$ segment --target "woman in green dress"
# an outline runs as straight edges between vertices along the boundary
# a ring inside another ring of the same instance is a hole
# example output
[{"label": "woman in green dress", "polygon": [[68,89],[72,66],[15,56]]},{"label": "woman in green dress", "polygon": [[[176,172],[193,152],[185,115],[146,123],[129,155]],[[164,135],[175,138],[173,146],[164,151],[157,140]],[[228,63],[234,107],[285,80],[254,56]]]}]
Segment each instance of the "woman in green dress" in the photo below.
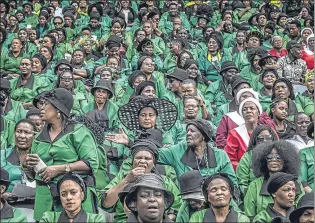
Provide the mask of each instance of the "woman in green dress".
[{"label": "woman in green dress", "polygon": [[26,56],[32,57],[37,51],[37,46],[29,41],[29,34],[27,29],[25,28],[23,28],[18,31],[18,38],[21,40],[22,44],[22,51],[24,52],[25,56],[28,55]]},{"label": "woman in green dress", "polygon": [[[253,151],[252,156],[252,165],[254,174],[257,179],[251,182],[249,186],[246,194],[244,200],[244,205],[245,213],[249,218],[253,218],[260,212],[266,209],[269,204],[273,203],[273,199],[267,190],[267,182],[269,178],[273,173],[280,172],[291,174],[298,176],[300,172],[300,159],[297,148],[292,144],[283,140],[274,142],[261,144],[257,146]],[[305,194],[304,188],[299,181],[296,185],[296,197],[295,202],[297,203],[301,197]]]},{"label": "woman in green dress", "polygon": [[45,212],[41,218],[40,222],[48,222],[46,223],[53,222],[88,222],[101,223],[105,222],[105,218],[102,214],[98,214],[88,213],[83,209],[82,204],[87,198],[87,186],[82,178],[78,175],[74,173],[67,173],[58,181],[57,186],[57,193],[59,194],[61,203],[65,211],[59,212]]},{"label": "woman in green dress", "polygon": [[314,113],[314,69],[310,71],[305,75],[305,85],[307,88],[308,89],[304,92],[297,95],[295,100],[296,102],[297,107],[303,109],[304,112],[308,115],[313,115]]},{"label": "woman in green dress", "polygon": [[64,173],[72,171],[78,171],[87,185],[87,199],[82,205],[84,210],[91,213],[97,213],[97,209],[94,185],[95,183],[92,175],[99,167],[98,149],[94,135],[83,125],[69,119],[71,110],[74,102],[72,94],[65,89],[58,88],[42,94],[33,101],[34,105],[40,108],[43,119],[46,122],[41,133],[35,139],[32,146],[31,154],[28,154],[23,164],[22,164],[28,177],[36,180],[36,190],[34,219],[38,221],[42,218],[44,212],[53,210],[57,211],[62,210],[59,201],[59,195],[56,189],[56,183]]}]

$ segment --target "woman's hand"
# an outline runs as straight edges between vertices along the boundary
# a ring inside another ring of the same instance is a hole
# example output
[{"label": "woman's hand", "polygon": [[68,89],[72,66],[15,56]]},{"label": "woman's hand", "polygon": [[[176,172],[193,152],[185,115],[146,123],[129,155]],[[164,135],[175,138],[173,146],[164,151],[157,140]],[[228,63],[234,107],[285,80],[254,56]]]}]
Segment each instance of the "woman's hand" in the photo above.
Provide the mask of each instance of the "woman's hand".
[{"label": "woman's hand", "polygon": [[119,132],[119,134],[109,134],[105,136],[105,140],[106,139],[108,140],[119,144],[128,145],[129,141],[129,138],[128,137],[122,129],[120,127]]},{"label": "woman's hand", "polygon": [[33,169],[40,161],[40,159],[38,155],[36,154],[28,154],[23,162],[23,166],[27,166],[25,167]]},{"label": "woman's hand", "polygon": [[135,181],[136,181],[136,179],[140,176],[145,174],[145,168],[141,167],[137,167],[135,168],[128,172],[128,173],[124,179],[126,182],[131,183]]},{"label": "woman's hand", "polygon": [[60,173],[56,167],[54,166],[47,166],[47,167],[39,171],[38,174],[42,179],[45,183],[47,183],[52,179],[59,175]]}]

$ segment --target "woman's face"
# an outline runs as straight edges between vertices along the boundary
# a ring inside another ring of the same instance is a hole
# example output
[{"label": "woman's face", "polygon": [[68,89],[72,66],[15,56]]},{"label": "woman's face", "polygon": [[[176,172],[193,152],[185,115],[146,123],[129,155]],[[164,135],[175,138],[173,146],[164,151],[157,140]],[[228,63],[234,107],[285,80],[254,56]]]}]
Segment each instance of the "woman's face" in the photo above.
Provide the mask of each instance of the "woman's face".
[{"label": "woman's face", "polygon": [[83,49],[86,54],[88,54],[92,52],[92,46],[90,42],[85,42],[83,45]]},{"label": "woman's face", "polygon": [[238,44],[244,44],[245,40],[245,33],[243,32],[238,32],[236,36],[236,40]]},{"label": "woman's face", "polygon": [[279,25],[281,26],[285,26],[286,25],[288,20],[287,17],[281,17],[279,20]]},{"label": "woman's face", "polygon": [[307,81],[306,86],[309,92],[313,92],[314,90],[314,76],[312,75],[310,75],[309,79]]},{"label": "woman's face", "polygon": [[139,114],[139,121],[140,127],[144,128],[145,129],[155,128],[157,117],[156,111],[152,108],[150,107],[146,107],[141,110]]},{"label": "woman's face", "polygon": [[84,193],[81,188],[80,185],[75,182],[71,180],[65,180],[60,186],[60,197],[61,203],[64,209],[69,212],[75,212],[81,208],[81,203],[84,198]]},{"label": "woman's face", "polygon": [[296,194],[296,190],[295,183],[294,181],[290,181],[288,182],[282,186],[272,195],[275,203],[279,204],[277,205],[279,206],[286,209],[292,208],[293,204],[294,205]]},{"label": "woman's face", "polygon": [[21,60],[20,67],[20,71],[23,76],[26,76],[32,73],[32,61],[29,59],[25,58]]},{"label": "woman's face", "polygon": [[129,8],[129,0],[121,0],[121,2],[122,8],[126,9]]},{"label": "woman's face", "polygon": [[54,24],[55,28],[62,28],[63,26],[63,22],[60,18],[56,18],[55,20],[54,18]]},{"label": "woman's face", "polygon": [[100,79],[108,80],[112,80],[112,75],[110,71],[104,70],[106,71],[101,72],[100,75]]},{"label": "woman's face", "polygon": [[265,26],[267,21],[266,16],[262,15],[260,15],[258,19],[258,24],[261,26]]},{"label": "woman's face", "polygon": [[309,14],[308,10],[306,8],[302,8],[301,12],[301,16],[302,18],[306,18]]},{"label": "woman's face", "polygon": [[183,39],[187,39],[188,38],[188,34],[187,30],[183,29],[180,29],[177,34],[178,34],[179,37]]},{"label": "woman's face", "polygon": [[228,13],[224,15],[223,20],[224,21],[232,21],[232,15],[229,13]]},{"label": "woman's face", "polygon": [[189,76],[189,78],[194,79],[197,77],[198,73],[198,66],[195,64],[193,64],[189,66],[186,71],[187,71],[187,72]]},{"label": "woman's face", "polygon": [[149,98],[156,98],[156,94],[155,89],[151,86],[147,86],[142,90],[141,95],[144,96],[145,96]]},{"label": "woman's face", "polygon": [[133,89],[137,89],[135,88],[142,82],[146,80],[147,79],[143,76],[137,76],[135,79],[134,83],[133,84]]},{"label": "woman's face", "polygon": [[243,0],[243,5],[244,3],[245,8],[248,7],[250,7],[251,2],[249,1],[251,0]]},{"label": "woman's face", "polygon": [[45,17],[46,16],[40,16],[39,19],[39,23],[41,26],[45,25],[47,21]]},{"label": "woman's face", "polygon": [[267,89],[271,89],[276,79],[276,77],[274,73],[270,72],[269,72],[266,74],[265,75],[263,79],[263,84]]},{"label": "woman's face", "polygon": [[21,41],[23,41],[23,42],[28,40],[28,32],[27,34],[26,30],[21,30],[18,32],[18,36]]},{"label": "woman's face", "polygon": [[266,157],[267,163],[267,167],[269,171],[269,172],[274,173],[279,172],[283,170],[284,163],[282,158],[278,153],[276,149],[272,149],[271,153]]},{"label": "woman's face", "polygon": [[54,45],[53,44],[52,40],[48,37],[44,37],[43,40],[43,46],[44,46],[48,47],[53,48]]},{"label": "woman's face", "polygon": [[33,115],[28,116],[29,121],[30,120],[36,125],[37,129],[34,131],[39,132],[42,130],[42,129],[44,125],[44,123],[40,115],[35,114]]},{"label": "woman's face", "polygon": [[60,75],[60,82],[59,86],[60,88],[64,88],[68,90],[74,89],[73,88],[74,82],[73,80],[73,76],[70,72],[66,72]]},{"label": "woman's face", "polygon": [[139,30],[141,31],[138,31],[136,37],[136,41],[140,43],[141,41],[145,39],[146,35],[146,34],[143,30]]},{"label": "woman's face", "polygon": [[120,34],[122,32],[122,28],[120,24],[117,22],[113,24],[112,29],[111,29],[114,35]]},{"label": "woman's face", "polygon": [[309,38],[308,47],[310,50],[314,51],[315,43],[314,45],[314,40],[315,38],[314,37],[310,37],[312,38]]},{"label": "woman's face", "polygon": [[142,71],[147,74],[152,74],[154,70],[155,69],[154,64],[151,58],[146,58],[143,62],[141,66],[141,71]]},{"label": "woman's face", "polygon": [[35,129],[33,129],[33,126],[28,123],[24,122],[22,122],[16,127],[15,134],[15,144],[19,149],[26,150],[30,148],[31,148],[34,136]]},{"label": "woman's face", "polygon": [[302,36],[304,42],[306,42],[308,36],[312,34],[310,30],[308,29],[307,29],[303,31]]},{"label": "woman's face", "polygon": [[146,35],[151,35],[153,31],[152,28],[151,24],[147,22],[145,22],[143,26],[143,30],[145,31]]},{"label": "woman's face", "polygon": [[73,59],[72,59],[75,65],[76,64],[82,64],[84,60],[84,55],[82,51],[75,51],[73,54]]},{"label": "woman's face", "polygon": [[133,168],[141,167],[145,168],[145,173],[150,173],[152,170],[154,166],[154,159],[151,153],[147,151],[139,151],[139,152],[135,154],[133,161]]},{"label": "woman's face", "polygon": [[110,58],[109,60],[108,58],[107,65],[107,66],[112,68],[117,69],[119,66],[118,59],[116,58]]},{"label": "woman's face", "polygon": [[243,107],[242,112],[244,119],[246,123],[254,123],[258,121],[259,116],[259,112],[257,107],[255,103],[251,102],[246,102]]},{"label": "woman's face", "polygon": [[143,54],[145,55],[152,56],[153,54],[154,48],[153,50],[153,45],[149,44],[147,45],[143,48]]},{"label": "woman's face", "polygon": [[14,39],[12,42],[11,46],[12,50],[12,52],[20,52],[22,48],[22,44],[20,40],[18,39]]},{"label": "woman's face", "polygon": [[40,73],[42,71],[43,67],[39,59],[37,58],[32,58],[32,72],[35,73]]},{"label": "woman's face", "polygon": [[186,99],[184,102],[184,114],[186,118],[191,119],[195,119],[197,116],[199,110],[198,101],[194,99]]},{"label": "woman's face", "polygon": [[247,42],[248,46],[249,47],[259,47],[260,45],[260,41],[258,37],[254,36],[250,37],[248,40],[248,44]]},{"label": "woman's face", "polygon": [[256,138],[256,145],[261,144],[267,142],[271,142],[273,140],[272,136],[268,130],[264,130],[260,132]]},{"label": "woman's face", "polygon": [[43,121],[47,121],[49,123],[57,118],[58,113],[56,108],[50,103],[49,102],[44,100],[40,100],[39,103],[39,107],[41,115],[41,117]]},{"label": "woman's face", "polygon": [[205,32],[205,37],[211,36],[209,35],[215,30],[211,27],[208,27]]},{"label": "woman's face", "polygon": [[108,49],[108,54],[109,56],[119,58],[119,47],[110,47],[112,48]]},{"label": "woman's face", "polygon": [[208,42],[208,51],[211,53],[216,53],[219,49],[219,48],[218,44],[216,40],[212,38],[210,38]]},{"label": "woman's face", "polygon": [[276,49],[281,49],[282,47],[282,38],[280,37],[276,37],[273,41],[273,47]]},{"label": "woman's face", "polygon": [[276,98],[279,98],[286,99],[290,96],[290,92],[288,86],[287,87],[286,83],[282,82],[279,82],[275,85],[274,89],[274,93]]},{"label": "woman's face", "polygon": [[71,18],[69,17],[65,17],[64,19],[65,27],[71,27],[72,26],[72,22],[73,22]]},{"label": "woman's face", "polygon": [[212,207],[216,208],[220,208],[228,206],[230,202],[232,196],[230,190],[228,183],[225,180],[221,179],[218,178],[211,181],[208,187],[208,201],[211,205]]},{"label": "woman's face", "polygon": [[33,41],[37,39],[36,30],[30,30],[29,33],[29,37],[30,41]]},{"label": "woman's face", "polygon": [[258,63],[261,58],[260,56],[256,55],[255,55],[253,59],[253,66],[255,69],[256,70],[261,70],[261,68]]},{"label": "woman's face", "polygon": [[46,48],[42,48],[41,47],[40,52],[44,57],[45,55],[45,57],[47,60],[48,61],[52,60],[51,59],[51,55],[48,49]]},{"label": "woman's face", "polygon": [[282,121],[288,118],[288,104],[286,102],[282,101],[279,103],[273,108],[271,110],[275,118],[277,118],[277,119]]},{"label": "woman's face", "polygon": [[98,89],[95,90],[95,100],[97,104],[104,104],[107,100],[109,97],[109,92],[107,90],[98,88]]},{"label": "woman's face", "polygon": [[299,220],[299,222],[312,223],[314,222],[314,209],[312,208],[311,208],[304,210],[304,211],[300,217]]},{"label": "woman's face", "polygon": [[192,59],[188,53],[183,53],[180,58],[180,63],[181,67],[184,67],[185,63],[187,59]]}]

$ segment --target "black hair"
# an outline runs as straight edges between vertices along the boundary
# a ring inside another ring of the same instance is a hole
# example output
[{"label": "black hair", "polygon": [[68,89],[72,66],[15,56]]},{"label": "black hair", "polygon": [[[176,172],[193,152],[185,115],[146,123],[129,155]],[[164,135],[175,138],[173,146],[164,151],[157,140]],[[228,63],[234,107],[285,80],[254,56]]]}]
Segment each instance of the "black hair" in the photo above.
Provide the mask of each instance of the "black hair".
[{"label": "black hair", "polygon": [[276,84],[282,82],[286,84],[289,89],[290,94],[289,97],[291,100],[295,100],[295,95],[293,89],[293,87],[291,81],[285,78],[280,78],[276,80],[273,85],[272,90],[273,94],[272,95],[272,101],[275,97],[276,99],[275,92],[275,88]]},{"label": "black hair", "polygon": [[0,32],[1,32],[3,37],[1,43],[3,43],[7,38],[7,34],[6,30],[1,27],[0,28]]},{"label": "black hair", "polygon": [[51,48],[55,49],[57,41],[55,37],[56,36],[54,36],[50,34],[47,34],[43,37],[46,37],[50,38],[52,43],[53,43],[53,47]]},{"label": "black hair", "polygon": [[188,51],[185,50],[183,51],[178,55],[177,60],[177,67],[183,69],[184,69],[184,67],[180,65],[182,55],[184,54],[188,54],[190,57],[190,59],[194,59],[193,55]]},{"label": "black hair", "polygon": [[28,119],[23,119],[19,120],[15,125],[14,130],[15,132],[19,124],[24,123],[30,124],[32,126],[34,133],[37,129],[37,128],[35,124],[35,123]]},{"label": "black hair", "polygon": [[199,105],[199,101],[196,97],[192,96],[185,96],[183,99],[183,105],[184,103],[184,106],[186,101],[191,99],[197,101]]},{"label": "black hair", "polygon": [[272,141],[278,141],[278,137],[274,129],[267,125],[258,125],[253,131],[250,137],[250,138],[247,151],[249,151],[253,149],[257,144],[257,138],[260,133],[264,131],[268,131],[272,137]]},{"label": "black hair", "polygon": [[295,114],[294,118],[294,122],[295,124],[297,120],[300,116],[304,115],[308,117],[310,117],[304,112],[297,112],[299,113]]},{"label": "black hair", "polygon": [[248,50],[247,57],[251,65],[253,64],[254,57],[256,56],[256,55],[261,57],[266,54],[269,53],[262,47],[258,47],[256,48],[251,48]]},{"label": "black hair", "polygon": [[289,22],[289,25],[293,25],[294,23],[300,30],[301,28],[301,23],[297,20],[293,20]]},{"label": "black hair", "polygon": [[74,50],[72,54],[73,56],[75,52],[79,51],[83,53],[84,59],[86,56],[86,54],[83,50],[83,49],[78,48]]},{"label": "black hair", "polygon": [[21,28],[20,30],[19,28],[18,35],[19,33],[19,32],[23,30],[24,31],[26,32],[28,37],[29,37],[29,34],[27,29],[25,28]]},{"label": "black hair", "polygon": [[126,23],[123,19],[119,17],[117,17],[113,18],[113,20],[111,21],[111,25],[112,27],[115,23],[119,23],[122,28],[125,28],[126,27]]},{"label": "black hair", "polygon": [[254,147],[252,155],[252,166],[255,177],[259,177],[264,176],[265,178],[269,178],[269,170],[268,170],[266,157],[270,154],[273,149],[277,150],[278,153],[281,157],[283,161],[283,169],[280,171],[298,176],[299,176],[300,172],[300,158],[298,149],[291,143],[284,140],[280,140],[274,142],[261,144]]},{"label": "black hair", "polygon": [[40,38],[40,34],[39,29],[33,28],[31,28],[31,30],[35,30],[36,34],[36,39],[39,39]]},{"label": "black hair", "polygon": [[287,103],[288,106],[288,101],[285,99],[279,98],[275,98],[270,105],[270,110],[269,115],[272,120],[274,118],[272,110],[274,108],[281,102],[283,102]]}]

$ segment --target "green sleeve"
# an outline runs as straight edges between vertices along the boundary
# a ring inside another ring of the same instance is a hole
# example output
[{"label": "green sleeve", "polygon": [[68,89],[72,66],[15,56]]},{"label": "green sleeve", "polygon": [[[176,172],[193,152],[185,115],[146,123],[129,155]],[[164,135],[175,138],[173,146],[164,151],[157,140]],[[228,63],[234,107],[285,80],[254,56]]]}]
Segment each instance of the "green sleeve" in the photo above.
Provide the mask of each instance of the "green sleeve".
[{"label": "green sleeve", "polygon": [[246,216],[240,213],[238,213],[238,222],[243,223],[250,223],[251,222],[249,218]]},{"label": "green sleeve", "polygon": [[158,150],[159,157],[158,161],[163,164],[173,166],[176,162],[176,158],[174,153],[172,152],[177,150],[175,149],[178,149],[179,145],[174,145],[174,146],[162,148]]},{"label": "green sleeve", "polygon": [[221,162],[220,172],[226,173],[230,178],[235,186],[238,186],[237,179],[235,175],[235,173],[232,165],[228,156],[225,151],[224,151],[220,149],[214,149],[216,150],[220,153],[216,153],[216,156],[219,156],[221,160],[220,164]]},{"label": "green sleeve", "polygon": [[172,180],[167,177],[164,176],[163,178],[164,180],[164,184],[167,190],[169,190],[174,196],[174,202],[171,207],[171,210],[173,210],[177,213],[180,208],[181,204],[182,204],[182,200],[180,196],[179,195],[180,193],[178,188],[174,183]]},{"label": "green sleeve", "polygon": [[242,157],[236,170],[236,174],[238,182],[238,183],[243,194],[246,194],[246,192],[250,183],[251,165],[251,152],[246,152]]},{"label": "green sleeve", "polygon": [[87,222],[99,223],[103,223],[107,221],[105,221],[105,216],[102,214],[93,214],[87,213]]},{"label": "green sleeve", "polygon": [[163,133],[163,142],[162,140],[163,145],[174,145],[174,143],[171,132],[170,130]]},{"label": "green sleeve", "polygon": [[215,98],[218,93],[220,85],[220,82],[218,81],[215,82],[210,84],[207,89],[205,93],[205,98],[210,104],[214,104]]},{"label": "green sleeve", "polygon": [[40,223],[44,223],[57,222],[59,218],[60,214],[61,213],[51,212],[44,212],[44,213],[40,221]]},{"label": "green sleeve", "polygon": [[312,189],[313,191],[314,187],[314,171],[313,173],[314,167],[314,148],[312,147],[308,147],[310,148],[305,148],[299,151],[301,160],[301,172],[300,179],[303,181],[307,182]]},{"label": "green sleeve", "polygon": [[205,210],[198,211],[193,214],[190,218],[189,222],[203,222],[204,217],[207,209],[203,209]]},{"label": "green sleeve", "polygon": [[253,220],[253,222],[262,223],[268,223],[272,221],[272,219],[269,214],[265,211],[261,211],[261,212],[257,214]]},{"label": "green sleeve", "polygon": [[261,187],[257,188],[257,186],[256,181],[254,181],[250,184],[244,199],[244,208],[246,216],[251,217],[257,216],[256,215],[256,209],[257,203],[256,205],[257,190],[261,189],[259,188]]}]

